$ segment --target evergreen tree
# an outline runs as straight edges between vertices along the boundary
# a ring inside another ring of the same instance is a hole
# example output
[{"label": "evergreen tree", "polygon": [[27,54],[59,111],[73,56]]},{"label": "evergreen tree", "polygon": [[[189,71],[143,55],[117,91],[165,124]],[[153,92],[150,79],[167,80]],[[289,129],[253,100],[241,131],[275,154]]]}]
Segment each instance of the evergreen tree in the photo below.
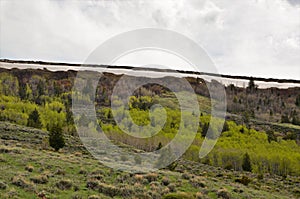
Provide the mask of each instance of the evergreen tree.
[{"label": "evergreen tree", "polygon": [[223,132],[229,131],[229,126],[227,121],[225,121],[222,131]]},{"label": "evergreen tree", "polygon": [[250,157],[248,153],[246,153],[243,158],[242,167],[242,168],[244,171],[248,171],[251,172],[252,170],[251,162]]},{"label": "evergreen tree", "polygon": [[204,125],[203,125],[201,134],[204,138],[205,137],[209,128],[210,123],[209,125],[209,123],[204,123]]},{"label": "evergreen tree", "polygon": [[270,130],[266,132],[268,137],[268,142],[270,143],[272,141],[277,141],[277,138],[272,130]]},{"label": "evergreen tree", "polygon": [[158,147],[157,146],[156,150],[160,150],[163,146],[161,142],[159,142]]},{"label": "evergreen tree", "polygon": [[40,116],[38,111],[37,110],[36,108],[34,111],[29,114],[29,117],[27,122],[27,126],[37,128],[42,128],[42,124],[40,120]]},{"label": "evergreen tree", "polygon": [[249,81],[248,86],[247,88],[251,91],[255,91],[253,90],[257,89],[258,86],[255,84],[253,77],[251,77]]},{"label": "evergreen tree", "polygon": [[20,84],[19,89],[19,96],[21,100],[27,99],[26,98],[26,84]]},{"label": "evergreen tree", "polygon": [[57,123],[55,126],[54,124],[50,130],[49,139],[49,143],[51,147],[55,149],[55,151],[58,151],[59,149],[64,147],[65,145],[65,141],[63,135],[61,125],[60,127]]}]

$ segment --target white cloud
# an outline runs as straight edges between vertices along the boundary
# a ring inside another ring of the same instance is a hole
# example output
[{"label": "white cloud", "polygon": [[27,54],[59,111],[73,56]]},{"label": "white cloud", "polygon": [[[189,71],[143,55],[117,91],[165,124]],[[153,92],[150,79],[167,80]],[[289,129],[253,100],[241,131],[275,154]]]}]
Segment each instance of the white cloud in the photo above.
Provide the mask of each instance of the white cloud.
[{"label": "white cloud", "polygon": [[1,0],[0,5],[0,58],[28,59],[75,62],[83,62],[90,52],[105,40],[119,33],[137,28],[152,27],[167,28],[186,35],[204,47],[215,62],[221,73],[269,77],[288,78],[300,79],[300,7],[296,0],[248,0],[244,1],[234,0],[208,0],[200,1],[196,0],[162,1],[40,1],[15,1]]}]

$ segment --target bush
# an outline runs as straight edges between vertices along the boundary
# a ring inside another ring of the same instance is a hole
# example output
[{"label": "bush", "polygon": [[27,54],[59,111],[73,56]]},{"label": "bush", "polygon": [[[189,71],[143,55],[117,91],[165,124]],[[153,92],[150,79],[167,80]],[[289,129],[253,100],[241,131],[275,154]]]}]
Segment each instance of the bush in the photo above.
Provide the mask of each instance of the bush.
[{"label": "bush", "polygon": [[13,176],[12,183],[12,184],[24,189],[31,189],[29,190],[33,189],[33,185],[29,182],[24,179],[23,177],[19,176],[15,176],[14,178]]},{"label": "bush", "polygon": [[86,186],[87,188],[95,190],[99,188],[99,181],[98,181],[94,179],[90,179],[89,181],[88,179]]},{"label": "bush", "polygon": [[226,190],[228,189],[222,188],[224,189],[221,189],[217,191],[217,195],[219,198],[230,199],[230,193]]},{"label": "bush", "polygon": [[72,187],[72,182],[69,180],[60,180],[60,181],[56,183],[56,187],[62,190],[70,190]]},{"label": "bush", "polygon": [[187,193],[180,192],[178,193],[171,193],[167,194],[162,197],[164,199],[193,199],[195,198],[191,195]]},{"label": "bush", "polygon": [[120,190],[116,187],[112,185],[110,185],[103,183],[99,183],[98,186],[98,190],[99,192],[109,196],[112,197],[119,195],[120,195]]},{"label": "bush", "polygon": [[196,188],[201,188],[199,187],[204,188],[206,185],[205,181],[202,180],[202,178],[196,177],[195,178],[191,178],[189,181],[191,185],[192,185]]},{"label": "bush", "polygon": [[156,181],[158,176],[156,173],[150,173],[145,176],[145,177],[148,181],[149,182]]},{"label": "bush", "polygon": [[242,184],[246,186],[251,182],[251,178],[250,180],[247,176],[242,176],[242,178],[238,179],[237,179],[234,181]]},{"label": "bush", "polygon": [[197,192],[196,195],[196,199],[203,199],[204,197],[202,193],[201,192]]},{"label": "bush", "polygon": [[31,177],[30,180],[31,181],[36,184],[44,184],[48,183],[48,179],[47,176],[42,175],[40,176]]},{"label": "bush", "polygon": [[170,184],[170,182],[169,178],[165,177],[163,177],[162,179],[162,183],[165,187],[166,186]]},{"label": "bush", "polygon": [[25,170],[29,172],[33,172],[34,168],[33,166],[29,165],[28,164],[25,168]]},{"label": "bush", "polygon": [[264,176],[263,174],[258,174],[257,179],[259,180],[263,180]]},{"label": "bush", "polygon": [[7,185],[3,182],[0,181],[0,188],[1,190],[5,190],[7,187]]},{"label": "bush", "polygon": [[62,169],[57,169],[55,173],[55,175],[65,175],[65,171]]},{"label": "bush", "polygon": [[55,151],[57,151],[61,148],[65,146],[65,143],[64,138],[62,133],[62,129],[61,126],[57,125],[53,125],[53,126],[50,131],[49,138],[49,143],[51,147],[55,149]]}]

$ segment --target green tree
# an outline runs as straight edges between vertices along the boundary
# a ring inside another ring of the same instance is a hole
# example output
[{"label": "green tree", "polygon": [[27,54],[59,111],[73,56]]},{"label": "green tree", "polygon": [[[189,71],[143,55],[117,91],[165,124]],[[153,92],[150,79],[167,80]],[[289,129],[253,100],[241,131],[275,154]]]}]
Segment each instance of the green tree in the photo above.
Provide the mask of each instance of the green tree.
[{"label": "green tree", "polygon": [[242,167],[242,168],[244,171],[248,171],[251,172],[252,170],[251,162],[250,157],[248,153],[246,153],[243,158]]},{"label": "green tree", "polygon": [[222,131],[223,132],[229,131],[229,126],[227,121],[225,121],[224,124]]},{"label": "green tree", "polygon": [[58,151],[59,149],[64,147],[65,146],[65,142],[62,131],[62,127],[61,126],[56,124],[55,126],[54,124],[50,130],[49,139],[49,143],[51,147],[55,149],[55,151]]},{"label": "green tree", "polygon": [[27,126],[37,128],[42,128],[42,124],[40,118],[39,111],[38,113],[37,109],[36,109],[30,113],[29,116],[27,123]]},{"label": "green tree", "polygon": [[268,137],[268,142],[270,143],[272,141],[277,141],[277,137],[275,136],[274,131],[270,130],[266,132]]}]

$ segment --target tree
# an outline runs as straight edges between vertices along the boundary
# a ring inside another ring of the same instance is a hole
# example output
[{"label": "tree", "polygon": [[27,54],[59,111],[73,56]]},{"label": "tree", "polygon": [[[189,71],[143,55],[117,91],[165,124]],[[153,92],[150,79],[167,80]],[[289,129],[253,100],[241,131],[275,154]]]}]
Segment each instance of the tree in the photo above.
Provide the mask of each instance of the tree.
[{"label": "tree", "polygon": [[159,142],[158,147],[157,146],[156,150],[160,150],[163,146],[161,142]]},{"label": "tree", "polygon": [[277,138],[272,130],[270,130],[266,132],[268,137],[268,142],[270,143],[272,141],[277,141]]},{"label": "tree", "polygon": [[210,123],[209,125],[209,123],[204,123],[204,125],[203,125],[201,134],[204,138],[205,137],[209,128]]},{"label": "tree", "polygon": [[55,149],[55,151],[58,151],[59,149],[64,147],[65,145],[65,141],[63,136],[62,129],[60,125],[56,124],[55,126],[54,124],[50,130],[49,139],[49,143],[51,147]]},{"label": "tree", "polygon": [[251,77],[248,84],[248,88],[250,91],[254,91],[255,88],[256,90],[258,86],[255,84],[253,77]]},{"label": "tree", "polygon": [[227,121],[225,121],[222,131],[223,132],[229,131],[229,126]]},{"label": "tree", "polygon": [[37,110],[36,108],[35,110],[30,113],[29,116],[27,123],[27,126],[37,128],[42,128],[42,124],[40,120],[40,116],[38,111]]},{"label": "tree", "polygon": [[250,157],[248,153],[246,153],[243,158],[242,167],[242,168],[244,171],[248,171],[251,172],[252,170],[251,162]]}]

